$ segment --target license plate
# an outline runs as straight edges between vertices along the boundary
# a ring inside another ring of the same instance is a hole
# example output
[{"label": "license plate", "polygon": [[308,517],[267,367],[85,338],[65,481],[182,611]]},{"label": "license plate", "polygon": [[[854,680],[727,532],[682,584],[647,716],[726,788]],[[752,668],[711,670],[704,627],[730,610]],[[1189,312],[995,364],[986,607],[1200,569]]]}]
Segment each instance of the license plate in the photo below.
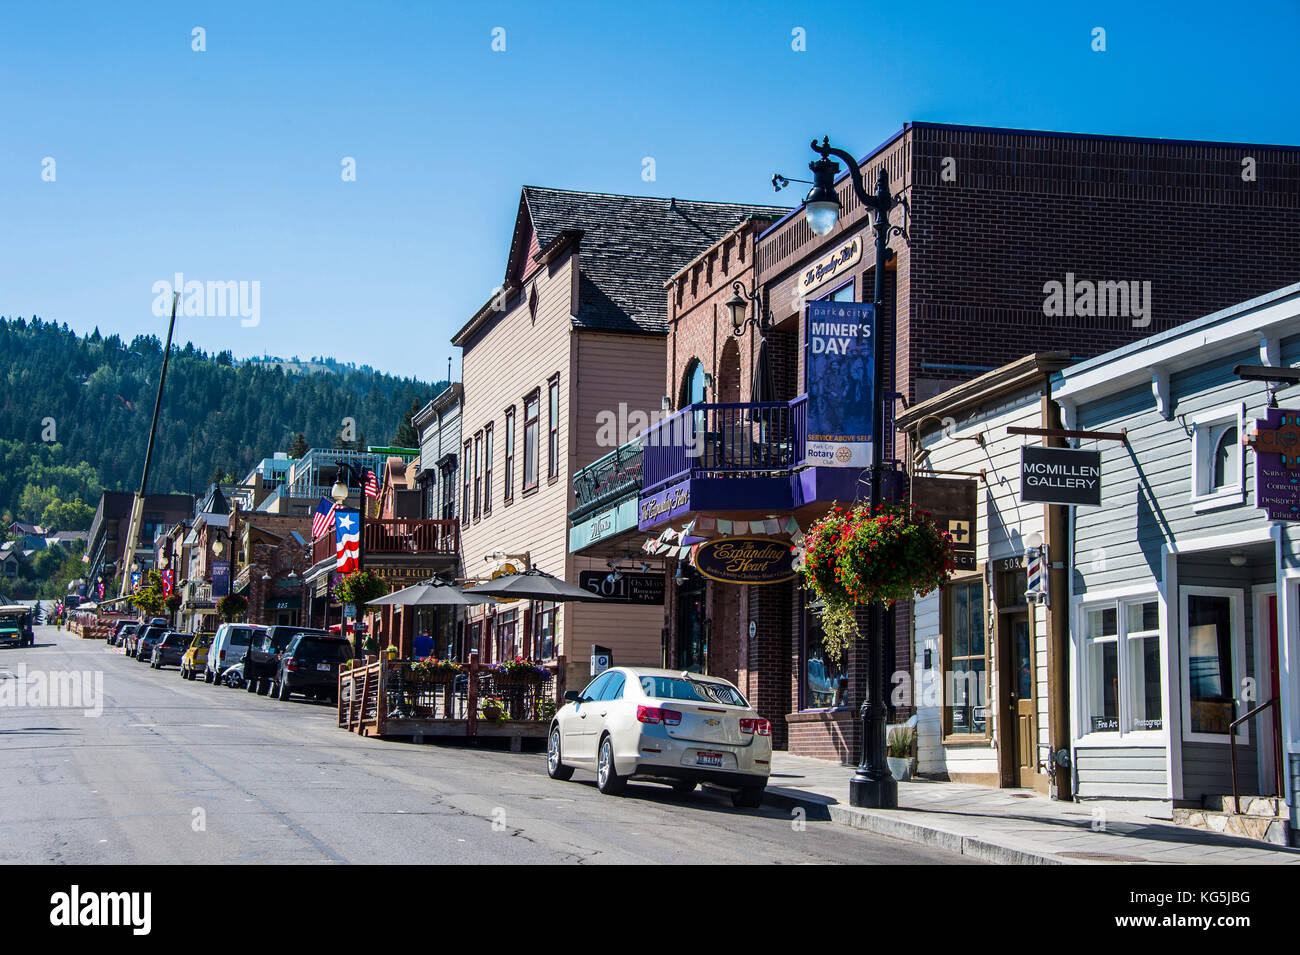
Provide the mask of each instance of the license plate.
[{"label": "license plate", "polygon": [[327,663],[317,663],[317,671],[324,671],[328,672],[331,668],[331,665]]},{"label": "license plate", "polygon": [[720,767],[723,765],[723,754],[719,753],[705,752],[699,752],[697,756],[696,764],[701,766]]}]

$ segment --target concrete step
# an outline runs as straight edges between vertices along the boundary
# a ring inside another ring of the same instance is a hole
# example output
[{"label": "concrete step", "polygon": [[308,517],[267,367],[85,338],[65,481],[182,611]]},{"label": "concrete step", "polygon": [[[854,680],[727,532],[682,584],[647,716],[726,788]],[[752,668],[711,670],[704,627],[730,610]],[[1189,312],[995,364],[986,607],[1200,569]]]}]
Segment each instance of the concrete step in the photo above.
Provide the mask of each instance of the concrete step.
[{"label": "concrete step", "polygon": [[1267,816],[1199,809],[1186,809],[1174,808],[1173,821],[1179,825],[1285,846],[1291,845],[1291,835],[1287,819]]},{"label": "concrete step", "polygon": [[[1242,815],[1278,818],[1285,818],[1289,815],[1284,800],[1273,796],[1244,795],[1240,796],[1240,811]],[[1209,811],[1225,813],[1235,813],[1233,797],[1229,794],[1221,795],[1217,794],[1204,796],[1202,802],[1203,808]]]}]

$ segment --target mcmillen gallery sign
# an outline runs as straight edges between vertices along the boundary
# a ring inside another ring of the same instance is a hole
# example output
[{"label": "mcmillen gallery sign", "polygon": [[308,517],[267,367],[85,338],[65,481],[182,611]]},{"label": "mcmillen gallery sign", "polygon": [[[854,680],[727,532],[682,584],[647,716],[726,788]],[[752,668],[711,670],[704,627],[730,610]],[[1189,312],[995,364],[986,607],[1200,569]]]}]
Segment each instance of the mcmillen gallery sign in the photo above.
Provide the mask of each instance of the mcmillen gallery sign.
[{"label": "mcmillen gallery sign", "polygon": [[1101,452],[1031,446],[1021,448],[1021,501],[1025,503],[1040,503],[1099,506],[1101,502]]}]

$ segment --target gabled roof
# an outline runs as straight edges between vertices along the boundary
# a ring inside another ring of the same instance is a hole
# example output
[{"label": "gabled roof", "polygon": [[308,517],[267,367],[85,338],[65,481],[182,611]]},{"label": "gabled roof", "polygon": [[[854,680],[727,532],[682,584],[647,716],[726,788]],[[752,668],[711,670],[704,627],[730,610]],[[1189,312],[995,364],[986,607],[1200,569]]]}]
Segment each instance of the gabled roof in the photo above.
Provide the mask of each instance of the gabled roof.
[{"label": "gabled roof", "polygon": [[[578,247],[580,269],[577,307],[573,316],[574,327],[619,332],[667,334],[665,281],[748,217],[776,219],[790,211],[786,207],[618,195],[524,186],[504,281],[505,288],[517,288],[539,262],[575,243]],[[454,344],[467,344],[467,337],[491,316],[487,306],[453,337]]]}]

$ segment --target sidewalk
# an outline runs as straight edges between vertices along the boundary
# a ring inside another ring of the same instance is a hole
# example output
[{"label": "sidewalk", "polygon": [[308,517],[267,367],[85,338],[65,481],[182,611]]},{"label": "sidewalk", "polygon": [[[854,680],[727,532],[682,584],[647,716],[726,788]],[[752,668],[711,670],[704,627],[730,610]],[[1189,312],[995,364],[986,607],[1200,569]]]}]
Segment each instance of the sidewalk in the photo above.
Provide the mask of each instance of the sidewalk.
[{"label": "sidewalk", "polygon": [[1013,864],[1157,863],[1162,864],[1300,864],[1300,849],[1285,849],[1231,836],[1177,826],[1167,820],[1148,817],[1138,808],[1112,802],[1079,804],[1053,801],[1030,790],[997,789],[965,784],[918,780],[899,784],[899,810],[860,809],[849,806],[849,782],[854,769],[828,761],[775,752],[766,798],[768,805],[805,808],[810,818],[826,819],[881,834],[959,852],[991,862]]}]

